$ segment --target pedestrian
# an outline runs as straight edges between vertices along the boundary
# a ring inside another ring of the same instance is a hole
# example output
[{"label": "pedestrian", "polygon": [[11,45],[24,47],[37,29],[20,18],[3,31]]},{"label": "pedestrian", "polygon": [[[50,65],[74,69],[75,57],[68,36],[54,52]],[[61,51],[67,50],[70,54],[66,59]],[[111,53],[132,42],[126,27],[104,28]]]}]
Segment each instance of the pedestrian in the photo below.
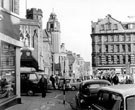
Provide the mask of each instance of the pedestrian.
[{"label": "pedestrian", "polygon": [[45,75],[42,75],[40,81],[39,79],[39,84],[42,95],[43,99],[46,95],[47,89],[47,79],[43,76]]},{"label": "pedestrian", "polygon": [[56,89],[55,86],[55,79],[53,73],[50,77],[50,80],[52,83],[53,88]]},{"label": "pedestrian", "polygon": [[112,80],[115,86],[116,85],[119,83],[119,79],[117,74],[115,74],[113,78],[112,79]]}]

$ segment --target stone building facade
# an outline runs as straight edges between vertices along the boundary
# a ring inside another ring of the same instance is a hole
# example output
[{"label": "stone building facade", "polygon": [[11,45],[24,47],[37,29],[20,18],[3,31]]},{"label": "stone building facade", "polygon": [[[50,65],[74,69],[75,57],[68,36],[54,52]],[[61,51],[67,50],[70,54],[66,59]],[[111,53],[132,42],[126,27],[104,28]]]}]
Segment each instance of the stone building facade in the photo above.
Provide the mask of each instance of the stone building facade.
[{"label": "stone building facade", "polygon": [[110,16],[112,15],[107,15],[104,19],[100,19],[96,22],[92,22],[92,32],[91,36],[92,40],[92,64],[93,72],[103,72],[101,73],[108,72],[113,72],[123,74],[134,74],[135,72],[135,31],[135,22],[122,22],[115,19]]},{"label": "stone building facade", "polygon": [[21,48],[22,55],[21,56],[21,67],[34,67],[37,71],[40,70],[44,70],[44,66],[43,49],[43,40],[42,23],[42,10],[33,8],[29,10],[27,10],[27,18],[25,19],[21,19],[20,26],[20,39],[23,43],[23,48]]}]

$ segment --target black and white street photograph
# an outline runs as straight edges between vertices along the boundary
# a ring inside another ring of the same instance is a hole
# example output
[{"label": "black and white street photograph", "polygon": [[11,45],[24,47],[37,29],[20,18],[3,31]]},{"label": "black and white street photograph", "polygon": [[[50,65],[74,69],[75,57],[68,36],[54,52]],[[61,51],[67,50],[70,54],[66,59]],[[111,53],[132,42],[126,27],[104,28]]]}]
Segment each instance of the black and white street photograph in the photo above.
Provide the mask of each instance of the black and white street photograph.
[{"label": "black and white street photograph", "polygon": [[0,0],[0,110],[135,110],[135,0]]}]

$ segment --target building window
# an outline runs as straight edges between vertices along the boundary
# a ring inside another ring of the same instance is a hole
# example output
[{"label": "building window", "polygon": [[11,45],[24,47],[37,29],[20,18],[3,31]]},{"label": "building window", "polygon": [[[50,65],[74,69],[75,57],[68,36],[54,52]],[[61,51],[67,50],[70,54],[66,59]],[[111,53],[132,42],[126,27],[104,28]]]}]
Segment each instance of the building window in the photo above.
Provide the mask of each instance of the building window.
[{"label": "building window", "polygon": [[128,52],[131,52],[131,45],[130,44],[126,45],[128,46]]},{"label": "building window", "polygon": [[132,64],[131,63],[131,57],[132,56],[128,55],[128,63]]},{"label": "building window", "polygon": [[1,59],[0,64],[0,98],[1,100],[4,99],[8,98],[14,95],[15,95],[16,91],[16,79],[15,75],[16,77],[15,70],[15,63],[16,55],[15,57],[16,51],[15,53],[15,48],[14,46],[4,42],[1,42],[1,46],[0,61]]},{"label": "building window", "polygon": [[110,52],[114,52],[114,45],[110,45]]},{"label": "building window", "polygon": [[120,56],[117,56],[117,64],[120,64]]},{"label": "building window", "polygon": [[3,9],[4,4],[3,0],[0,0],[0,7],[2,7]]},{"label": "building window", "polygon": [[100,35],[98,38],[99,43],[100,42],[102,42],[102,37]]},{"label": "building window", "polygon": [[108,36],[104,36],[104,42],[107,42],[108,40]]},{"label": "building window", "polygon": [[128,27],[129,29],[133,29],[134,25],[133,24],[129,24]]},{"label": "building window", "polygon": [[114,35],[114,41],[117,42],[119,41],[119,36],[118,35]]},{"label": "building window", "polygon": [[118,30],[118,25],[116,24],[114,24],[114,30]]},{"label": "building window", "polygon": [[114,61],[114,56],[111,56],[111,62],[113,65]]},{"label": "building window", "polygon": [[105,45],[105,52],[108,52],[108,45]]},{"label": "building window", "polygon": [[116,52],[119,52],[119,45],[116,45]]},{"label": "building window", "polygon": [[54,24],[52,22],[50,25],[51,30],[52,29],[54,29]]},{"label": "building window", "polygon": [[103,31],[104,31],[105,27],[104,29],[104,24],[101,24],[100,26],[100,30]]},{"label": "building window", "polygon": [[123,55],[123,64],[126,64],[126,57],[127,56]]},{"label": "building window", "polygon": [[120,35],[119,39],[120,37],[120,41],[125,41],[125,36],[121,35]]},{"label": "building window", "polygon": [[114,40],[113,36],[109,35],[108,38],[109,43],[110,42],[113,42]]},{"label": "building window", "polygon": [[131,39],[130,35],[126,35],[126,41],[131,41]]},{"label": "building window", "polygon": [[126,45],[122,45],[122,49],[124,53],[126,51],[125,46]]},{"label": "building window", "polygon": [[106,29],[109,30],[111,30],[111,23],[109,21],[106,25]]},{"label": "building window", "polygon": [[99,57],[99,65],[103,64],[102,63],[102,59],[100,55]]},{"label": "building window", "polygon": [[109,64],[109,58],[110,57],[106,56],[106,64]]}]

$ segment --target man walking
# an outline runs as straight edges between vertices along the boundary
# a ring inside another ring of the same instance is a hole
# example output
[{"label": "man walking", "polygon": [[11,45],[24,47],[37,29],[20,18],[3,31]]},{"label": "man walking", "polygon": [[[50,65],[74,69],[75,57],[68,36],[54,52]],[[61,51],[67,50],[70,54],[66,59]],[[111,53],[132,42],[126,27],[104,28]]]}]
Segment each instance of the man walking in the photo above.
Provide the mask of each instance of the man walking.
[{"label": "man walking", "polygon": [[55,79],[53,73],[50,77],[50,79],[52,83],[53,88],[56,89],[55,86]]},{"label": "man walking", "polygon": [[43,99],[46,95],[47,89],[47,80],[44,76],[43,74],[39,82],[39,84],[42,95]]}]

